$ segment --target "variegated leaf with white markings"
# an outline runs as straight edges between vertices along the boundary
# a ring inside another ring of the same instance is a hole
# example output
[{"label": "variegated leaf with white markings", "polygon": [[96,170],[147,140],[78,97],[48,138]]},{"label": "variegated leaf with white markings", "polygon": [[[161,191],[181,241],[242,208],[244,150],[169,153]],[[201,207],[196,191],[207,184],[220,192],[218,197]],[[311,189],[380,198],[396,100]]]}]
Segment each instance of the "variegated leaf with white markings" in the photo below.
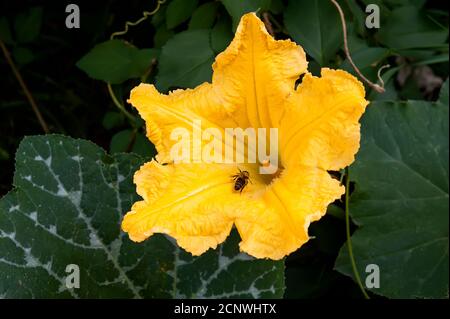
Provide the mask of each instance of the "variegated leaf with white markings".
[{"label": "variegated leaf with white markings", "polygon": [[[131,177],[144,161],[136,155],[126,154],[107,155],[101,148],[90,142],[57,135],[26,137],[19,147],[16,157],[15,188],[0,201],[0,296],[6,298],[223,298],[231,297],[266,298],[282,297],[284,289],[284,265],[282,261],[256,260],[238,251],[238,235],[234,231],[227,241],[216,250],[211,250],[199,257],[194,257],[178,248],[174,241],[161,235],[139,244],[131,242],[120,229],[120,223],[123,215],[137,198]],[[66,266],[76,264],[80,269],[79,288],[67,286],[70,271],[66,273]]]}]

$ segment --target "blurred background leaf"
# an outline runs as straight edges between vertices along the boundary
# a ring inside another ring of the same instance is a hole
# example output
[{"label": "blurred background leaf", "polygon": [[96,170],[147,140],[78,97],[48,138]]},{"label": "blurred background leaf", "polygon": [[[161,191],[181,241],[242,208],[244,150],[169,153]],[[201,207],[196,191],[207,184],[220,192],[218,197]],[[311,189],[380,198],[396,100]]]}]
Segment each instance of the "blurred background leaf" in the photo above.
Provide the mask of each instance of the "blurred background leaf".
[{"label": "blurred background leaf", "polygon": [[115,84],[120,83],[128,79],[139,77],[151,66],[152,60],[158,58],[159,50],[155,49],[139,49],[121,40],[110,40],[97,45],[87,54],[77,62],[77,66],[88,74],[92,78]]},{"label": "blurred background leaf", "polygon": [[210,30],[206,29],[194,30],[184,31],[176,35],[167,42],[162,49],[159,61],[159,71],[156,82],[157,88],[162,91],[166,91],[170,88],[183,87],[191,88],[206,81],[210,81],[212,73],[212,65],[215,55],[210,43]]},{"label": "blurred background leaf", "polygon": [[211,32],[211,45],[213,50],[215,54],[218,54],[226,49],[226,48],[232,40],[233,36],[230,17],[225,16],[221,16],[216,23],[213,28]]},{"label": "blurred background leaf", "polygon": [[397,50],[419,48],[441,48],[448,38],[448,28],[436,22],[428,15],[423,12],[423,10],[416,6],[400,7],[394,10],[385,18],[386,23],[382,25],[377,35],[380,43],[386,46]]},{"label": "blurred background leaf", "polygon": [[154,146],[148,139],[148,138],[141,133],[129,129],[123,130],[117,133],[112,137],[110,145],[110,151],[112,154],[130,152],[135,153],[141,156],[146,159],[150,159],[156,155],[156,150]]},{"label": "blurred background leaf", "polygon": [[166,23],[168,29],[172,29],[176,27],[189,19],[197,6],[199,0],[174,0],[169,3],[166,12]]},{"label": "blurred background leaf", "polygon": [[[322,67],[341,68],[354,73],[344,53],[340,21],[334,7],[326,0],[197,0],[167,0],[155,14],[112,42],[108,40],[113,32],[123,30],[125,22],[138,20],[144,11],[152,11],[156,6],[156,0],[87,2],[81,2],[81,29],[65,29],[65,7],[71,1],[45,2],[37,6],[34,0],[0,2],[0,37],[11,53],[13,59],[29,87],[52,131],[91,140],[113,153],[136,152],[148,158],[155,154],[154,146],[148,141],[143,123],[136,111],[126,103],[131,89],[141,82],[153,83],[164,92],[177,88],[194,87],[202,82],[211,80],[211,64],[216,56],[228,46],[241,15],[255,10],[273,30],[276,39],[292,39],[302,46],[308,55],[309,71],[317,75]],[[380,117],[401,113],[410,114],[408,99],[435,101],[449,70],[448,31],[449,15],[445,1],[429,0],[338,0],[346,16],[350,50],[356,64],[369,79],[376,81],[379,68],[387,64],[391,65],[381,72],[387,93],[379,94],[366,85],[368,99],[374,103],[368,110],[379,106]],[[311,225],[310,234],[314,239],[286,259],[286,298],[362,298],[358,288],[351,278],[345,265],[345,227],[342,201],[336,201],[328,210],[325,217]],[[23,136],[41,134],[40,127],[7,63],[0,57],[1,86],[0,94],[0,196],[10,190],[14,168],[14,154]],[[381,29],[367,29],[364,24],[367,15],[365,11],[367,4],[378,4],[381,12]],[[116,97],[135,118],[132,122],[115,106],[105,85],[105,81],[115,83],[113,90]],[[357,258],[368,257],[371,247],[359,250]],[[341,247],[341,266],[338,272],[334,267]],[[363,212],[355,211],[353,216],[358,224]],[[435,143],[435,138],[427,137],[423,144]],[[412,119],[407,117],[395,125],[401,126]],[[382,294],[390,296],[395,294],[386,287]],[[363,227],[352,225],[352,231],[364,231]],[[352,200],[357,200],[358,184],[354,184],[356,192]]]},{"label": "blurred background leaf", "polygon": [[284,14],[284,22],[289,33],[295,41],[303,46],[306,52],[316,60],[321,66],[325,66],[335,55],[343,43],[339,16],[335,8],[330,1],[312,0],[305,1],[291,0]]},{"label": "blurred background leaf", "polygon": [[23,65],[29,63],[33,61],[35,57],[33,52],[29,49],[25,47],[14,47],[12,51],[12,54],[14,59],[18,64]]},{"label": "blurred background leaf", "polygon": [[208,2],[198,7],[193,13],[191,18],[189,22],[189,29],[207,29],[212,27],[216,18],[217,11],[220,4],[217,2]]},{"label": "blurred background leaf", "polygon": [[33,7],[20,14],[16,17],[14,25],[15,27],[15,37],[18,43],[25,43],[34,41],[38,36],[40,32],[43,16],[43,7]]},{"label": "blurred background leaf", "polygon": [[271,0],[249,0],[245,1],[235,0],[220,0],[225,7],[232,18],[233,24],[233,30],[235,30],[239,22],[242,15],[249,12],[260,12],[268,10],[271,4]]}]

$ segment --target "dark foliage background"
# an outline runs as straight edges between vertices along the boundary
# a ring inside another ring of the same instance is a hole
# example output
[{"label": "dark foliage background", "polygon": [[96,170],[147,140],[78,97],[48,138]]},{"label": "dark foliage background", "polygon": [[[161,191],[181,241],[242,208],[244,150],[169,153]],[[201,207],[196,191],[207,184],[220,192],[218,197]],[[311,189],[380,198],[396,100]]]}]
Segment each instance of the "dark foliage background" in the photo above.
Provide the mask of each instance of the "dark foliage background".
[{"label": "dark foliage background", "polygon": [[[76,1],[81,11],[81,29],[66,29],[64,22],[66,17],[65,6],[75,1],[20,1],[0,1],[0,34],[52,132],[90,140],[109,151],[133,151],[148,157],[153,155],[153,147],[145,140],[141,121],[132,124],[115,106],[108,92],[106,84],[96,72],[94,65],[100,61],[93,61],[94,66],[77,66],[77,62],[99,43],[107,41],[112,33],[123,29],[125,21],[134,21],[141,17],[143,10],[151,11],[155,6],[155,1]],[[448,14],[445,1],[395,0],[349,0],[340,2],[348,19],[350,48],[356,63],[371,80],[376,80],[376,71],[383,65],[388,64],[385,95],[379,95],[368,88],[370,100],[436,100],[441,86],[448,76]],[[342,203],[336,203],[321,221],[312,225],[309,233],[316,238],[286,260],[286,298],[351,297],[360,298],[361,294],[353,280],[332,269],[340,248],[345,242],[345,224],[343,219]],[[277,39],[292,37],[309,52],[310,70],[316,74],[321,66],[338,67],[351,71],[342,49],[342,38],[340,22],[334,9],[329,10],[325,1],[274,1],[248,1],[249,6],[263,7],[263,11],[268,12]],[[199,45],[197,55],[206,54],[205,65],[231,38],[233,25],[242,9],[242,5],[231,1],[202,1],[194,1],[194,9],[207,3],[215,3],[213,8],[194,23],[189,12],[187,18],[183,18],[183,5],[174,15],[175,22],[168,22],[164,11],[172,1],[167,1],[155,17],[146,20],[121,37],[138,48],[153,48],[179,51],[182,60],[184,47],[175,38],[187,30],[195,29],[195,23],[206,23],[206,29],[215,30],[219,45],[206,49]],[[18,83],[2,55],[0,61],[0,197],[11,189],[15,152],[23,136],[41,134],[42,130]],[[209,80],[211,70],[207,68],[193,76],[185,69],[174,75],[166,66],[176,62],[170,54],[156,58],[153,67],[148,60],[146,79],[166,91],[171,88],[197,85],[200,80]],[[363,27],[365,4],[376,3],[382,8],[381,23],[386,29],[370,30]],[[119,100],[125,101],[131,88],[141,81],[138,76],[112,86]],[[311,51],[301,39],[314,39],[314,32],[326,23],[323,46]],[[317,2],[323,15],[315,20],[313,16],[305,23],[309,10],[298,13],[295,8],[310,7],[312,2]],[[407,7],[413,14],[394,21],[391,13]],[[436,32],[438,39],[433,43],[420,44],[425,39],[432,39]],[[402,38],[407,36],[410,42],[396,48]],[[188,33],[192,41],[201,41],[198,34]],[[175,75],[179,75],[185,80],[170,82]]]}]

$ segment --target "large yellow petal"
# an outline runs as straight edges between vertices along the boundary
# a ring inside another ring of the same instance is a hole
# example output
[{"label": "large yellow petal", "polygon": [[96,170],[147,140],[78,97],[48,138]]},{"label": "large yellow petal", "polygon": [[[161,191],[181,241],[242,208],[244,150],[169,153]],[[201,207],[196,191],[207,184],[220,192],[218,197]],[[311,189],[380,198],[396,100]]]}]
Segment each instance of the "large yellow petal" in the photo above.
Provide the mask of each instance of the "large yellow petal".
[{"label": "large yellow petal", "polygon": [[322,69],[322,77],[315,77],[309,74],[305,75],[302,82],[298,87],[295,94],[291,95],[287,102],[286,112],[280,122],[280,150],[282,160],[285,166],[305,165],[311,167],[317,167],[327,170],[338,170],[347,166],[354,161],[354,156],[359,148],[360,134],[359,120],[363,113],[368,102],[364,98],[365,94],[364,87],[355,77],[344,71],[338,70]]},{"label": "large yellow petal", "polygon": [[224,128],[243,128],[276,127],[280,117],[283,112],[284,102],[289,95],[294,92],[294,84],[299,75],[306,71],[307,64],[303,49],[290,40],[275,41],[266,31],[264,25],[254,13],[243,15],[234,39],[228,48],[217,57],[213,67],[214,71],[212,84],[205,83],[193,89],[183,90],[177,90],[166,95],[159,93],[153,85],[141,84],[132,90],[129,102],[137,108],[142,118],[146,121],[148,138],[155,144],[158,154],[158,159],[162,162],[171,162],[170,149],[177,142],[169,138],[175,128],[185,128],[191,132],[193,121],[200,120],[203,128],[218,128],[224,136]]},{"label": "large yellow petal", "polygon": [[201,120],[202,129],[209,128],[220,128],[222,124],[228,117],[228,112],[226,108],[221,105],[220,100],[211,84],[206,83],[199,86],[195,89],[181,90],[177,90],[172,92],[167,95],[159,93],[153,85],[147,84],[141,84],[132,90],[129,101],[133,106],[137,108],[141,116],[146,121],[147,135],[148,137],[156,147],[158,154],[158,158],[160,162],[167,163],[173,160],[170,155],[170,151],[173,145],[177,143],[177,140],[169,138],[175,129],[183,128],[192,134],[193,128],[193,123],[198,120]]},{"label": "large yellow petal", "polygon": [[[165,233],[175,238],[180,246],[194,255],[198,255],[210,248],[214,248],[226,239],[236,217],[239,213],[246,210],[243,206],[245,195],[233,191],[234,182],[231,177],[239,171],[235,165],[215,164],[176,164],[162,165],[155,161],[152,161],[143,165],[135,175],[135,182],[137,186],[137,192],[145,199],[134,204],[131,210],[124,218],[122,225],[122,229],[129,234],[130,239],[139,242],[144,240],[155,233]],[[243,191],[247,192],[256,185],[254,183]]]},{"label": "large yellow petal", "polygon": [[252,12],[242,17],[233,40],[227,49],[222,53],[218,55],[213,66],[213,85],[220,88],[223,99],[224,105],[231,109],[234,109],[233,118],[241,128],[251,127],[277,127],[279,119],[283,111],[284,101],[294,90],[295,82],[302,73],[306,72],[307,64],[305,53],[301,47],[289,40],[275,40],[266,30],[263,22]]},{"label": "large yellow petal", "polygon": [[302,245],[309,240],[308,229],[310,223],[319,219],[326,213],[327,206],[342,195],[345,190],[337,180],[331,178],[327,172],[317,168],[299,167],[293,167],[285,170],[265,191],[261,192],[260,197],[251,202],[246,203],[246,210],[238,216],[235,223],[242,239],[240,248],[251,255],[260,258],[280,259],[296,250]]}]

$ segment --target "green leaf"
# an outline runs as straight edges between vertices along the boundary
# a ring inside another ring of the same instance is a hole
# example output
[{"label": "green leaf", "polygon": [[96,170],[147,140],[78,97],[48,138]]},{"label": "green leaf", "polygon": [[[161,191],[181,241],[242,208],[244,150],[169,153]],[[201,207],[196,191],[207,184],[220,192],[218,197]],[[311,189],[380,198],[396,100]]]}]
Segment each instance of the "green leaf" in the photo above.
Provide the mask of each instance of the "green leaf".
[{"label": "green leaf", "polygon": [[153,62],[154,59],[155,61],[158,57],[160,52],[158,49],[150,48],[146,48],[148,49],[138,49],[134,54],[132,66],[134,74],[130,73],[133,77],[139,77],[143,75],[148,69]]},{"label": "green leaf", "polygon": [[108,111],[104,116],[102,122],[103,127],[108,130],[112,129],[113,128],[118,127],[124,124],[125,123],[123,114],[124,113]]},{"label": "green leaf", "polygon": [[353,25],[358,34],[362,35],[366,35],[367,29],[365,25],[366,14],[357,2],[358,1],[346,1],[345,3],[348,7],[350,11],[352,19],[353,19]]},{"label": "green leaf", "polygon": [[162,49],[159,61],[159,71],[156,80],[156,86],[161,91],[166,91],[172,87],[188,87],[192,88],[206,81],[210,81],[212,74],[212,64],[214,60],[214,52],[211,47],[210,42],[210,30],[190,30],[179,33],[169,40]]},{"label": "green leaf", "polygon": [[426,60],[432,57],[436,54],[435,49],[430,49],[426,48],[424,49],[403,49],[396,52],[396,53],[400,55],[407,60],[412,61],[417,61]]},{"label": "green leaf", "polygon": [[327,215],[329,215],[334,217],[338,219],[344,220],[345,217],[343,208],[333,204],[330,204],[327,209]]},{"label": "green leaf", "polygon": [[211,31],[211,45],[213,50],[217,54],[225,50],[232,40],[233,39],[233,35],[232,31],[231,22],[229,18],[224,16],[219,19]]},{"label": "green leaf", "polygon": [[161,4],[159,9],[156,13],[151,16],[151,24],[156,27],[158,27],[165,23],[166,15],[167,5],[165,5],[167,2]]},{"label": "green leaf", "polygon": [[18,64],[23,65],[27,64],[33,61],[35,57],[33,53],[30,49],[23,47],[14,47],[12,51],[12,56],[13,54],[14,59]]},{"label": "green leaf", "polygon": [[17,42],[22,43],[26,43],[34,41],[39,35],[42,23],[42,17],[43,11],[42,7],[32,7],[25,12],[18,15],[15,20],[15,33]]},{"label": "green leaf", "polygon": [[361,0],[364,8],[371,4],[377,5],[380,9],[380,17],[382,18],[390,12],[390,7],[386,0]]},{"label": "green leaf", "polygon": [[438,47],[445,43],[448,37],[448,29],[436,23],[426,15],[423,11],[414,6],[406,6],[393,10],[384,24],[381,24],[380,30],[377,34],[378,40],[384,45],[388,47],[397,49],[428,48]]},{"label": "green leaf", "polygon": [[[389,49],[378,47],[366,47],[366,48],[356,51],[352,53],[352,58],[354,62],[358,67],[361,71],[365,68],[374,67],[387,57],[389,53]],[[353,69],[347,59],[340,67],[351,72]]]},{"label": "green leaf", "polygon": [[340,19],[336,9],[330,1],[316,0],[290,0],[284,15],[284,22],[289,33],[295,41],[305,49],[306,53],[315,59],[321,66],[325,66],[335,55],[343,43],[342,29]]},{"label": "green leaf", "polygon": [[0,40],[1,40],[6,44],[13,44],[14,42],[12,36],[11,31],[8,20],[7,21],[6,17],[0,17]]},{"label": "green leaf", "polygon": [[170,38],[176,33],[172,30],[168,30],[164,23],[157,28],[153,39],[155,49],[156,48],[160,48],[165,45]]},{"label": "green leaf", "polygon": [[446,54],[442,54],[433,56],[414,63],[414,65],[429,65],[439,63],[449,62],[449,55],[448,53]]},{"label": "green leaf", "polygon": [[420,8],[425,4],[426,0],[383,0],[384,4],[385,3],[391,7],[395,8],[396,7],[403,7],[408,5],[412,5],[416,7]]},{"label": "green leaf", "polygon": [[380,94],[374,90],[371,90],[369,94],[366,98],[368,100],[373,102],[376,101],[389,101],[398,100],[399,98],[399,93],[396,88],[394,83],[396,79],[392,78],[391,78],[389,79],[384,80],[385,86],[384,85],[385,92],[382,94]]},{"label": "green leaf", "polygon": [[138,132],[134,141],[132,150],[131,151],[147,159],[150,159],[154,157],[157,153],[155,146],[154,146],[144,134]]},{"label": "green leaf", "polygon": [[248,0],[244,1],[238,0],[221,0],[221,1],[232,18],[233,24],[233,30],[236,29],[241,17],[245,14],[251,12],[259,12],[266,11],[270,8],[271,4],[271,0]]},{"label": "green leaf", "polygon": [[141,77],[150,66],[153,59],[157,58],[159,51],[155,49],[139,49],[121,40],[110,40],[96,45],[93,49],[77,62],[77,66],[85,72],[92,78],[115,84],[120,83],[128,79]]},{"label": "green leaf", "polygon": [[285,7],[284,8],[283,0],[271,0],[270,7],[270,11],[275,14],[280,14],[284,11]]},{"label": "green leaf", "polygon": [[348,44],[350,52],[353,53],[360,50],[369,48],[369,46],[365,39],[358,36],[354,24],[348,24]]},{"label": "green leaf", "polygon": [[123,130],[117,133],[112,137],[110,145],[110,151],[112,154],[124,152],[132,152],[141,156],[145,158],[151,158],[156,155],[156,151],[154,145],[142,134],[138,132],[134,134],[132,129],[126,129],[128,130]]},{"label": "green leaf", "polygon": [[443,105],[449,106],[449,79],[447,79],[444,83],[441,89],[439,99],[440,104]]},{"label": "green leaf", "polygon": [[[139,156],[131,154],[117,154],[109,157],[102,149],[90,142],[57,135],[26,137],[21,143],[16,156],[15,189],[0,200],[0,297],[11,298],[146,298],[232,297],[269,298],[282,297],[284,288],[284,266],[282,261],[256,260],[239,252],[238,237],[235,231],[224,245],[197,258],[181,250],[169,237],[158,235],[142,243],[133,243],[119,230],[123,215],[137,199],[132,181],[133,173],[144,163]],[[80,271],[80,287],[68,289],[65,281],[72,272],[66,272],[66,266],[76,264]]]},{"label": "green leaf", "polygon": [[209,2],[200,6],[195,10],[189,23],[189,29],[208,29],[212,27],[216,18],[216,14],[219,7],[219,2]]},{"label": "green leaf", "polygon": [[198,4],[198,0],[174,0],[169,3],[166,12],[166,23],[168,29],[172,29],[176,27],[182,23],[188,20],[191,16]]},{"label": "green leaf", "polygon": [[[385,60],[390,54],[390,50],[385,48],[379,47],[366,47],[352,53],[352,57],[353,61],[362,73],[369,79],[373,81],[377,81],[377,75],[379,67],[381,67],[381,62]],[[339,67],[357,76],[355,71],[347,59]]]},{"label": "green leaf", "polygon": [[[364,283],[366,265],[377,264],[380,270],[380,287],[371,289],[372,292],[392,298],[448,298],[449,266],[448,244],[449,220],[449,174],[448,79],[441,93],[440,101],[433,103],[422,101],[394,102],[376,102],[371,104],[364,116],[362,124],[362,144],[355,163],[350,170],[350,176],[356,182],[355,191],[351,197],[350,213],[354,221],[359,227],[352,236],[352,243],[357,266]],[[336,263],[337,270],[352,277],[347,248],[344,244]]]}]

